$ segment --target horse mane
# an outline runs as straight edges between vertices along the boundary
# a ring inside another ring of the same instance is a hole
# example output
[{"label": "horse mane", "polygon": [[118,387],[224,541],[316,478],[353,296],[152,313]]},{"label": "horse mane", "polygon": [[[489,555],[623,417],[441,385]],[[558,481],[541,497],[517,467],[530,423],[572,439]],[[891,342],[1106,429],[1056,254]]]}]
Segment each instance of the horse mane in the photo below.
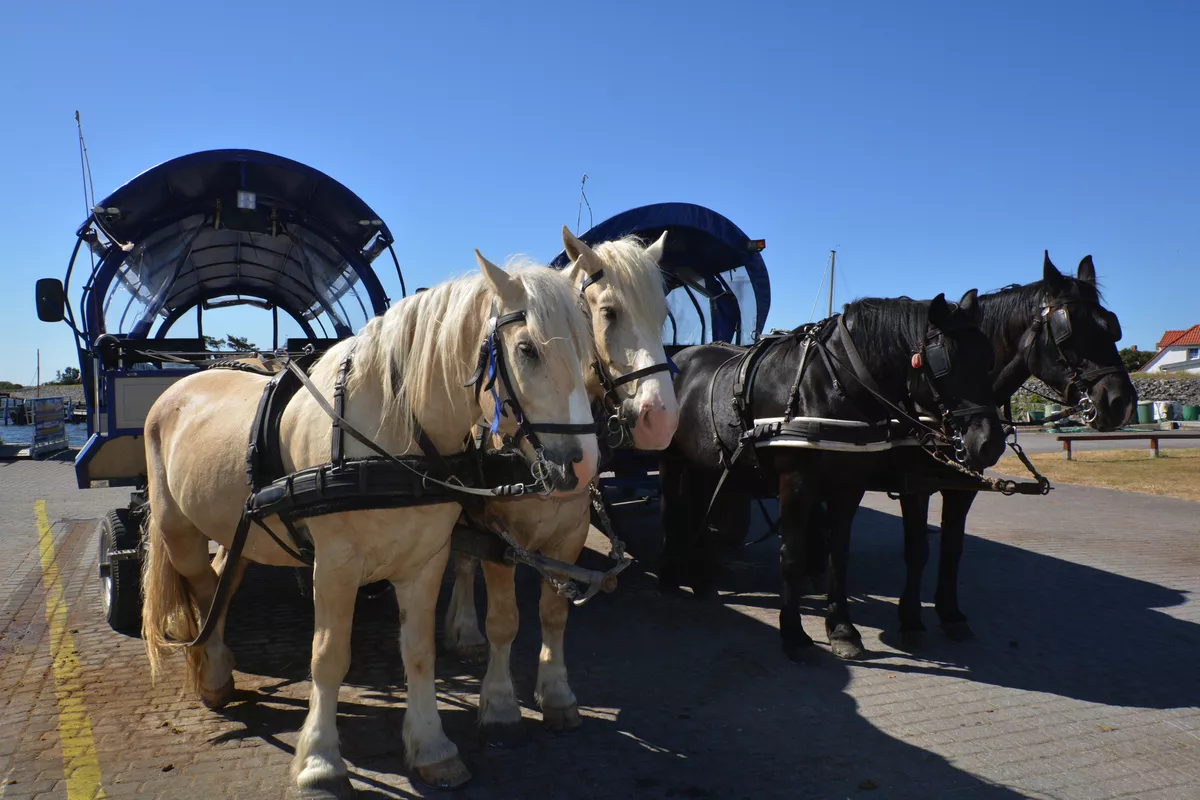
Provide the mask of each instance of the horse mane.
[{"label": "horse mane", "polygon": [[1030,324],[1032,314],[1051,296],[1061,302],[1076,302],[1091,306],[1101,305],[1103,297],[1099,287],[1065,274],[1062,285],[1050,289],[1044,280],[1025,284],[1014,284],[980,295],[981,327],[990,338],[1017,335]]},{"label": "horse mane", "polygon": [[[346,387],[350,396],[368,387],[382,388],[384,401],[379,415],[379,428],[409,439],[415,422],[424,426],[432,413],[449,415],[468,410],[475,403],[471,389],[464,388],[474,373],[493,299],[490,286],[479,272],[447,281],[397,302],[383,314],[369,320],[357,335],[334,346],[313,366],[312,375],[317,384],[332,387],[340,363],[350,347],[354,346],[353,365]],[[572,368],[580,372],[590,347],[590,333],[584,313],[578,307],[576,292],[562,273],[541,266],[509,265],[505,269],[520,281],[525,291],[526,324],[532,338],[544,345],[560,341],[569,342],[568,347],[545,347],[543,358],[575,360]]]},{"label": "horse mane", "polygon": [[855,345],[866,360],[870,361],[873,355],[900,351],[907,355],[911,348],[926,339],[929,321],[929,301],[915,301],[907,297],[889,298],[871,298],[858,299],[846,305],[843,312],[847,327],[852,333]]},{"label": "horse mane", "polygon": [[624,298],[625,310],[633,315],[638,326],[646,325],[660,329],[668,316],[661,269],[646,253],[647,246],[640,238],[631,235],[597,244],[592,250],[603,263],[604,279]]}]

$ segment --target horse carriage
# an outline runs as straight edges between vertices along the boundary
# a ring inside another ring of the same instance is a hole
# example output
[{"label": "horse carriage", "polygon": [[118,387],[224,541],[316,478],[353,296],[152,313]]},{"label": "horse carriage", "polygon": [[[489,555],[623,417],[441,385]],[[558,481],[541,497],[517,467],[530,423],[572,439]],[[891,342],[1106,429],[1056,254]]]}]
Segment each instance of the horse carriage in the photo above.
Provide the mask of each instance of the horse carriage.
[{"label": "horse carriage", "polygon": [[[368,205],[341,183],[309,166],[268,153],[249,150],[218,150],[193,153],[148,169],[102,200],[79,228],[64,280],[40,279],[36,286],[38,316],[46,322],[66,321],[75,333],[86,403],[88,440],[74,461],[78,487],[133,486],[129,506],[110,510],[102,522],[98,556],[106,620],[119,632],[136,633],[141,626],[141,531],[146,509],[147,468],[143,428],[148,410],[169,386],[198,370],[255,356],[255,349],[217,348],[217,338],[205,333],[205,312],[238,308],[271,314],[270,352],[298,357],[319,354],[389,308],[389,298],[371,264],[387,251],[405,288],[388,227]],[[83,285],[77,307],[66,301],[72,278]],[[194,324],[194,331],[182,332],[180,322]]]},{"label": "horse carriage", "polygon": [[[937,610],[948,633],[966,631],[954,589],[965,517],[975,490],[1019,491],[1018,483],[981,474],[998,460],[1008,434],[996,407],[1034,374],[1101,428],[1127,420],[1135,396],[1115,349],[1120,323],[1100,302],[1090,257],[1071,278],[1045,260],[1043,281],[982,296],[970,289],[959,301],[868,298],[819,323],[763,336],[771,295],[760,241],[710,209],[678,203],[633,208],[576,237],[563,228],[564,250],[547,269],[531,265],[502,270],[475,251],[480,274],[451,279],[391,305],[371,265],[393,242],[384,222],[347,188],[310,167],[264,153],[226,150],[193,154],[155,167],[104,199],[80,228],[66,279],[37,282],[38,317],[70,324],[78,339],[91,438],[75,460],[78,484],[134,487],[129,506],[111,510],[101,529],[100,565],[106,616],[117,630],[141,630],[155,673],[169,653],[184,649],[188,684],[211,709],[233,696],[233,656],[223,640],[223,616],[248,561],[311,570],[315,623],[310,702],[293,761],[292,781],[309,797],[342,798],[354,794],[336,741],[337,695],[349,663],[350,624],[359,587],[386,579],[396,592],[407,692],[403,737],[408,762],[427,785],[455,788],[471,776],[440,724],[434,687],[434,610],[451,545],[459,552],[443,642],[458,655],[488,654],[480,695],[480,728],[490,736],[511,732],[521,719],[508,661],[517,623],[512,567],[523,562],[542,574],[542,643],[535,692],[546,726],[561,731],[582,722],[562,654],[568,607],[608,588],[629,561],[611,530],[613,568],[603,573],[575,566],[588,534],[589,507],[608,517],[595,485],[601,438],[613,449],[606,491],[661,490],[664,545],[658,568],[660,587],[711,591],[714,552],[707,526],[723,487],[734,506],[777,495],[782,524],[780,632],[787,655],[798,659],[811,642],[800,623],[800,580],[823,562],[832,568],[826,623],[832,651],[845,658],[862,656],[862,640],[850,621],[845,583],[850,521],[865,490],[885,488],[904,499],[906,550],[923,544],[929,493],[948,486],[964,497],[944,535]],[[271,364],[253,346],[217,351],[204,331],[204,312],[249,306],[272,314]],[[915,551],[900,609],[903,627],[919,630],[921,554]],[[486,641],[479,633],[472,591],[477,559],[483,559],[489,606]],[[66,287],[85,247],[92,263],[77,312],[66,304]],[[195,314],[195,338],[169,335],[188,314]],[[281,337],[280,310],[301,335]]]}]

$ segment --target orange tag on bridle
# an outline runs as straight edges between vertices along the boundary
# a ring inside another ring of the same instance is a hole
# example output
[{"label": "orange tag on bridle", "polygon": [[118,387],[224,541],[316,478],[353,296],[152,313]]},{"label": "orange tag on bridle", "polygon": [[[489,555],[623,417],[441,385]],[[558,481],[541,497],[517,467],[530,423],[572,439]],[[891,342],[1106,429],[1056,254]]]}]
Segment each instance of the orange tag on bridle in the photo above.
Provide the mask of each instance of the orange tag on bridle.
[{"label": "orange tag on bridle", "polygon": [[921,353],[917,352],[912,355],[911,360],[911,366],[915,369],[921,369],[923,366],[923,357]]}]

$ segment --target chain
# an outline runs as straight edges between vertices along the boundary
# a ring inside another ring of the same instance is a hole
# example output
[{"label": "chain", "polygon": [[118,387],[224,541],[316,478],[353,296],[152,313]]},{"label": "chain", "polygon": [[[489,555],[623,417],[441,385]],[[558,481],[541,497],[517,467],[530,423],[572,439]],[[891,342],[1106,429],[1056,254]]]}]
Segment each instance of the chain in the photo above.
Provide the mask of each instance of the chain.
[{"label": "chain", "polygon": [[[1017,493],[1018,485],[1017,481],[989,477],[960,463],[944,454],[933,442],[931,437],[925,436],[920,444],[923,450],[936,460],[987,485],[993,491],[997,491],[1007,496],[1011,496]],[[1039,473],[1016,441],[1014,431],[1014,440],[1006,442],[1014,451],[1025,466],[1034,475],[1042,495],[1048,494],[1051,488],[1049,480]]]},{"label": "chain", "polygon": [[610,542],[610,548],[609,557],[617,561],[623,560],[626,556],[624,543],[616,536],[614,527],[609,516],[601,493],[594,480],[590,486],[591,503],[601,523],[602,531],[608,538]]}]

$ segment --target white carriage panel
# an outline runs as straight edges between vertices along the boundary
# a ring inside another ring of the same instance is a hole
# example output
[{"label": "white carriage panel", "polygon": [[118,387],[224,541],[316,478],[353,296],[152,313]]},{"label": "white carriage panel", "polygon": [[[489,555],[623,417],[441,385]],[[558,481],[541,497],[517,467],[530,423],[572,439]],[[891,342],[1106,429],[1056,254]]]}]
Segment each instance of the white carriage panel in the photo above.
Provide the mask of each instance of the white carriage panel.
[{"label": "white carriage panel", "polygon": [[113,421],[118,429],[142,429],[149,411],[156,400],[170,385],[184,377],[177,375],[172,376],[156,376],[118,377],[114,378],[114,400]]}]

